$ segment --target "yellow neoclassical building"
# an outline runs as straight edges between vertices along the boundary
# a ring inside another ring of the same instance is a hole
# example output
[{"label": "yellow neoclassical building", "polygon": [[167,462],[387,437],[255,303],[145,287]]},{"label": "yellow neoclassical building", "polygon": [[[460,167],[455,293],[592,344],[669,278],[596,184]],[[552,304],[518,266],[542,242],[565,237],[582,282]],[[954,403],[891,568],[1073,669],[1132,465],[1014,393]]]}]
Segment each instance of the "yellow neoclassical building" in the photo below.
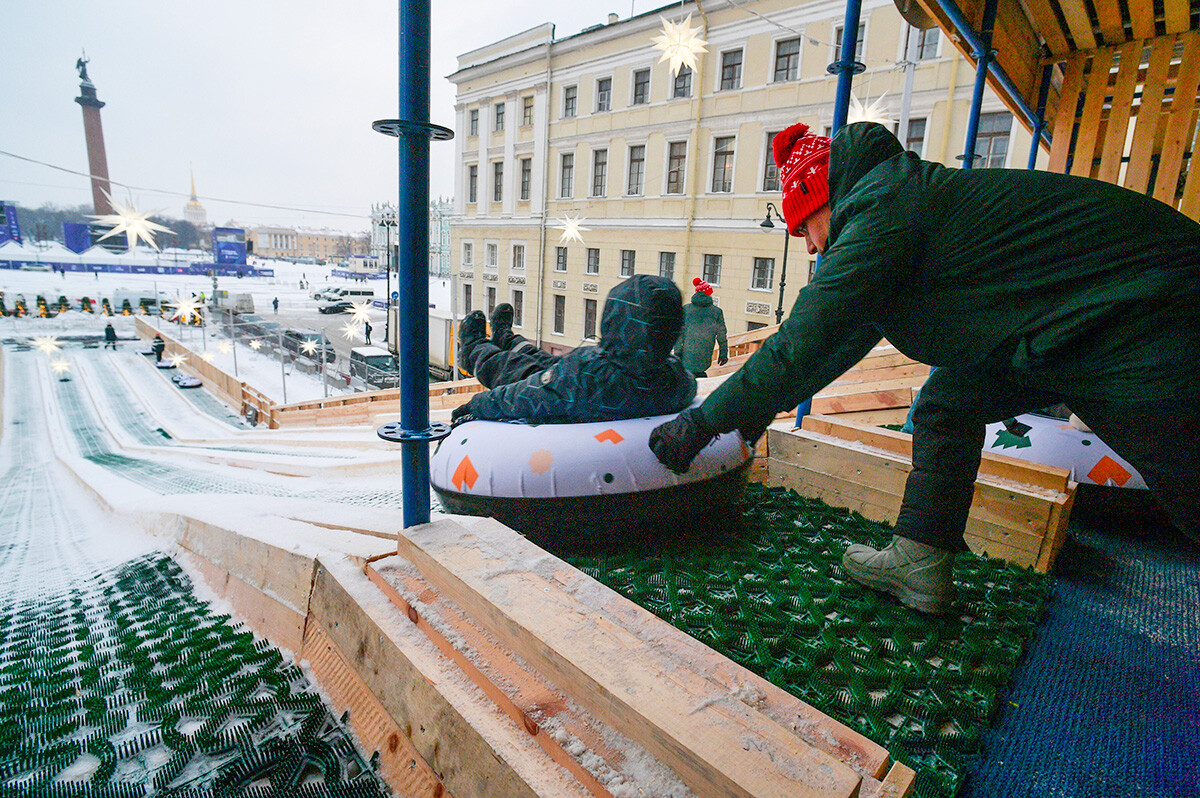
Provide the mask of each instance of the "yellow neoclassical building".
[{"label": "yellow neoclassical building", "polygon": [[[771,136],[799,120],[826,133],[831,125],[836,79],[825,68],[839,57],[844,2],[738,1],[675,4],[623,20],[610,13],[608,22],[559,39],[549,23],[461,55],[456,73],[456,191],[452,235],[458,313],[509,301],[516,307],[518,330],[551,351],[562,351],[598,334],[604,298],[611,287],[633,273],[658,273],[674,279],[688,299],[694,276],[711,283],[731,334],[775,323],[784,268],[784,224],[763,230],[768,202],[779,203],[778,178],[771,155]],[[864,0],[857,53],[867,69],[855,79],[855,98],[887,117],[907,147],[927,159],[954,166],[963,148],[975,71],[942,33],[909,28],[890,0]],[[983,106],[975,167],[1026,167],[1032,136],[989,90]],[[687,16],[707,44],[694,69],[673,74],[652,43],[666,19],[681,24]],[[787,256],[784,313],[814,266],[802,239],[792,239]],[[565,219],[581,219],[583,241],[562,241]]]}]

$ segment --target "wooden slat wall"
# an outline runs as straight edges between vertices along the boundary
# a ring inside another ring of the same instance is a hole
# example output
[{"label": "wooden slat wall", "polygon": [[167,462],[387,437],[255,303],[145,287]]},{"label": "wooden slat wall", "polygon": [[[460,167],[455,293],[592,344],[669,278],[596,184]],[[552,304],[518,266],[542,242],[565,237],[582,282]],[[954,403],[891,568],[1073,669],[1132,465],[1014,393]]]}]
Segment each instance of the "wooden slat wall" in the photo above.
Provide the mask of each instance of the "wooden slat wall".
[{"label": "wooden slat wall", "polygon": [[[1062,88],[1053,127],[1054,136],[1049,168],[1062,173],[1070,164],[1070,173],[1120,184],[1173,205],[1194,219],[1200,218],[1200,175],[1189,168],[1197,124],[1197,90],[1200,85],[1200,32],[1188,31],[1111,47],[1075,52],[1065,61]],[[1182,47],[1181,57],[1173,56],[1178,45]]]}]

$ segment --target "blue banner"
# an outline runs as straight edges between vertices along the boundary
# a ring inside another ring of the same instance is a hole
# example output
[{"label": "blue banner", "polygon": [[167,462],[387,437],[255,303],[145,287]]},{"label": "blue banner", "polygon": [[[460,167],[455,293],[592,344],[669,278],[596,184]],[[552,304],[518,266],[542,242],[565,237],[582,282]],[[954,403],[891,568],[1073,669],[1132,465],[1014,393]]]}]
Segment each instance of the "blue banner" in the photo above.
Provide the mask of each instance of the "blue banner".
[{"label": "blue banner", "polygon": [[245,265],[247,256],[245,229],[215,227],[212,232],[212,249],[214,260],[217,264],[240,265]]},{"label": "blue banner", "polygon": [[65,246],[72,251],[76,253],[80,253],[91,247],[92,242],[89,225],[85,223],[63,222],[63,234]]},{"label": "blue banner", "polygon": [[0,244],[10,241],[14,241],[18,243],[22,242],[19,222],[16,207],[8,203],[0,202]]}]

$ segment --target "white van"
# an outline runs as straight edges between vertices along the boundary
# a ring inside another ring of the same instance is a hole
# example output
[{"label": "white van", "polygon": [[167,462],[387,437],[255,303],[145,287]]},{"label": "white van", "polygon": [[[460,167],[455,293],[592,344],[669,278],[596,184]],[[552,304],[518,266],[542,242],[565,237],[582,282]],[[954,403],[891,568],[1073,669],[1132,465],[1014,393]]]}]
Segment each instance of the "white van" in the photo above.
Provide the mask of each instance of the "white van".
[{"label": "white van", "polygon": [[373,289],[356,287],[351,288],[347,287],[327,288],[318,294],[316,299],[326,301],[347,300],[355,302],[360,302],[372,299],[374,295]]}]

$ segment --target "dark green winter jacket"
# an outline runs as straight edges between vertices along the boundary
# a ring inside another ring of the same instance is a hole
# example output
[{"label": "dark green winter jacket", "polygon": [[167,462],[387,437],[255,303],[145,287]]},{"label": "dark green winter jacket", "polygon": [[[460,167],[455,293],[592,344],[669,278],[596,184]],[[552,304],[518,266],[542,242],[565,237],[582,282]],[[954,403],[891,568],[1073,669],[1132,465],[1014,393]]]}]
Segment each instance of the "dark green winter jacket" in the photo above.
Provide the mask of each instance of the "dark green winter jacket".
[{"label": "dark green winter jacket", "polygon": [[1161,202],[1107,183],[1045,172],[983,169],[957,170],[926,162],[903,150],[893,135],[875,123],[857,123],[843,128],[833,140],[830,167],[830,235],[817,276],[802,290],[779,331],[703,403],[703,416],[716,431],[763,428],[775,413],[794,407],[857,362],[884,336],[907,356],[937,367],[960,368],[1048,391],[1118,402],[1149,398],[1177,398],[1193,393],[1200,374],[1194,343],[1200,314],[1200,225]]},{"label": "dark green winter jacket", "polygon": [[710,295],[697,291],[693,295],[689,304],[683,307],[683,323],[680,335],[674,349],[675,354],[679,356],[687,370],[694,373],[704,372],[711,366],[714,346],[719,346],[719,361],[728,360],[728,349],[726,327],[722,310],[714,304]]}]

